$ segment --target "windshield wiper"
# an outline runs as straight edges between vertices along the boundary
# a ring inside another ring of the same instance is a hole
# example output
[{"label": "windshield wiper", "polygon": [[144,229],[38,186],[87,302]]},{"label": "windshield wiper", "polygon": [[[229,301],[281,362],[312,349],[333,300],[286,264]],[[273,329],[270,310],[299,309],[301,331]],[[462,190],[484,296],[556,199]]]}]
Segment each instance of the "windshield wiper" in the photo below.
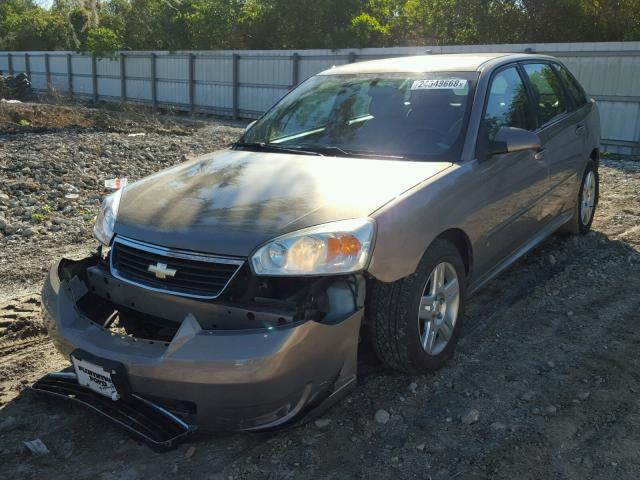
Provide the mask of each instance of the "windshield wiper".
[{"label": "windshield wiper", "polygon": [[402,155],[390,154],[382,154],[378,152],[372,151],[343,149],[343,148],[336,146],[319,146],[315,147],[306,147],[309,151],[319,152],[326,155],[330,155],[361,158],[382,158],[403,160],[406,158]]},{"label": "windshield wiper", "polygon": [[237,142],[233,148],[241,148],[252,149],[256,151],[276,152],[320,156],[340,156],[358,158],[377,158],[399,160],[405,160],[405,156],[392,154],[383,154],[374,151],[356,150],[346,150],[337,146],[305,146],[304,148],[292,147],[285,147],[277,144],[262,142]]},{"label": "windshield wiper", "polygon": [[253,149],[257,151],[273,152],[290,153],[319,156],[323,156],[323,154],[317,151],[308,150],[292,147],[285,147],[269,143],[261,142],[238,142],[234,144],[234,148],[242,148]]}]

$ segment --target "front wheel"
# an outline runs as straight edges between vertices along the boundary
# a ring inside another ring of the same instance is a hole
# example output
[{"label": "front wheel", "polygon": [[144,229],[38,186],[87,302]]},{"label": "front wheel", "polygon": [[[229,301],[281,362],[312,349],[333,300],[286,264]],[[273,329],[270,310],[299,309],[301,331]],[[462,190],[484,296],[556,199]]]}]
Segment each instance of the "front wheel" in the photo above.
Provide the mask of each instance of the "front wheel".
[{"label": "front wheel", "polygon": [[393,283],[376,282],[372,287],[368,303],[368,318],[370,322],[374,350],[382,362],[392,368],[407,372],[426,372],[441,368],[452,355],[460,335],[466,292],[465,267],[457,248],[450,242],[439,239],[432,244],[424,255],[415,273]]}]

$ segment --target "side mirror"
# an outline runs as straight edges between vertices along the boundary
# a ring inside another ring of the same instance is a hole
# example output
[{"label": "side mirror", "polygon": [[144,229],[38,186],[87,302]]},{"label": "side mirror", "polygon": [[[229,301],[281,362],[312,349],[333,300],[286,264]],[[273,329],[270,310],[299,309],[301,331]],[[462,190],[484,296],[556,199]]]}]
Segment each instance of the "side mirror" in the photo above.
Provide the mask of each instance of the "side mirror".
[{"label": "side mirror", "polygon": [[254,120],[245,127],[244,132],[245,133],[249,131],[253,126],[256,122],[258,120]]},{"label": "side mirror", "polygon": [[488,146],[487,156],[519,152],[530,150],[539,150],[541,147],[541,139],[536,133],[523,129],[511,127],[501,127],[498,131],[494,139]]}]

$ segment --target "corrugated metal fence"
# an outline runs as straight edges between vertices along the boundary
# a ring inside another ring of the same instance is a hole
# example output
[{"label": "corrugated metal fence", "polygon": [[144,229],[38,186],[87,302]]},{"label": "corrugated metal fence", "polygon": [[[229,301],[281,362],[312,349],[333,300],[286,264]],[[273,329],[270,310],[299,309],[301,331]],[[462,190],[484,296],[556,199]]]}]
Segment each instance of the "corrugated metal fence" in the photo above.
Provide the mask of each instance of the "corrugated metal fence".
[{"label": "corrugated metal fence", "polygon": [[306,78],[332,66],[357,61],[403,55],[501,51],[548,53],[562,59],[584,85],[590,95],[599,101],[602,120],[604,148],[613,153],[640,153],[640,42],[619,42],[615,43],[584,43],[405,47],[344,50],[262,51],[128,52],[119,53],[115,58],[105,59],[67,52],[0,52],[0,70],[9,73],[24,71],[31,75],[35,89],[42,91],[53,90],[91,98],[95,100],[144,102],[154,106],[175,108],[187,111],[231,116],[237,118],[256,118],[295,85]]}]

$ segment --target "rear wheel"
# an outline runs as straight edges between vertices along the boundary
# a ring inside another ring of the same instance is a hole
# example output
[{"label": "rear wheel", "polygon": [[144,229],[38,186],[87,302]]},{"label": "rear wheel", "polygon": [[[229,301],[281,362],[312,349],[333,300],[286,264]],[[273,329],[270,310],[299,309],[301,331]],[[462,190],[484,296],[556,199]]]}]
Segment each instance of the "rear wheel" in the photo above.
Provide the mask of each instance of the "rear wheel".
[{"label": "rear wheel", "polygon": [[597,168],[594,162],[590,162],[584,172],[576,203],[573,217],[561,230],[562,232],[575,235],[582,234],[586,234],[590,229],[594,218],[599,196],[599,178]]},{"label": "rear wheel", "polygon": [[456,247],[448,241],[438,239],[434,242],[424,255],[415,273],[393,283],[375,283],[372,288],[368,303],[368,317],[371,324],[371,331],[374,350],[382,362],[394,369],[409,372],[423,372],[435,370],[442,367],[451,356],[457,343],[462,326],[462,314],[466,292],[464,263]]}]

